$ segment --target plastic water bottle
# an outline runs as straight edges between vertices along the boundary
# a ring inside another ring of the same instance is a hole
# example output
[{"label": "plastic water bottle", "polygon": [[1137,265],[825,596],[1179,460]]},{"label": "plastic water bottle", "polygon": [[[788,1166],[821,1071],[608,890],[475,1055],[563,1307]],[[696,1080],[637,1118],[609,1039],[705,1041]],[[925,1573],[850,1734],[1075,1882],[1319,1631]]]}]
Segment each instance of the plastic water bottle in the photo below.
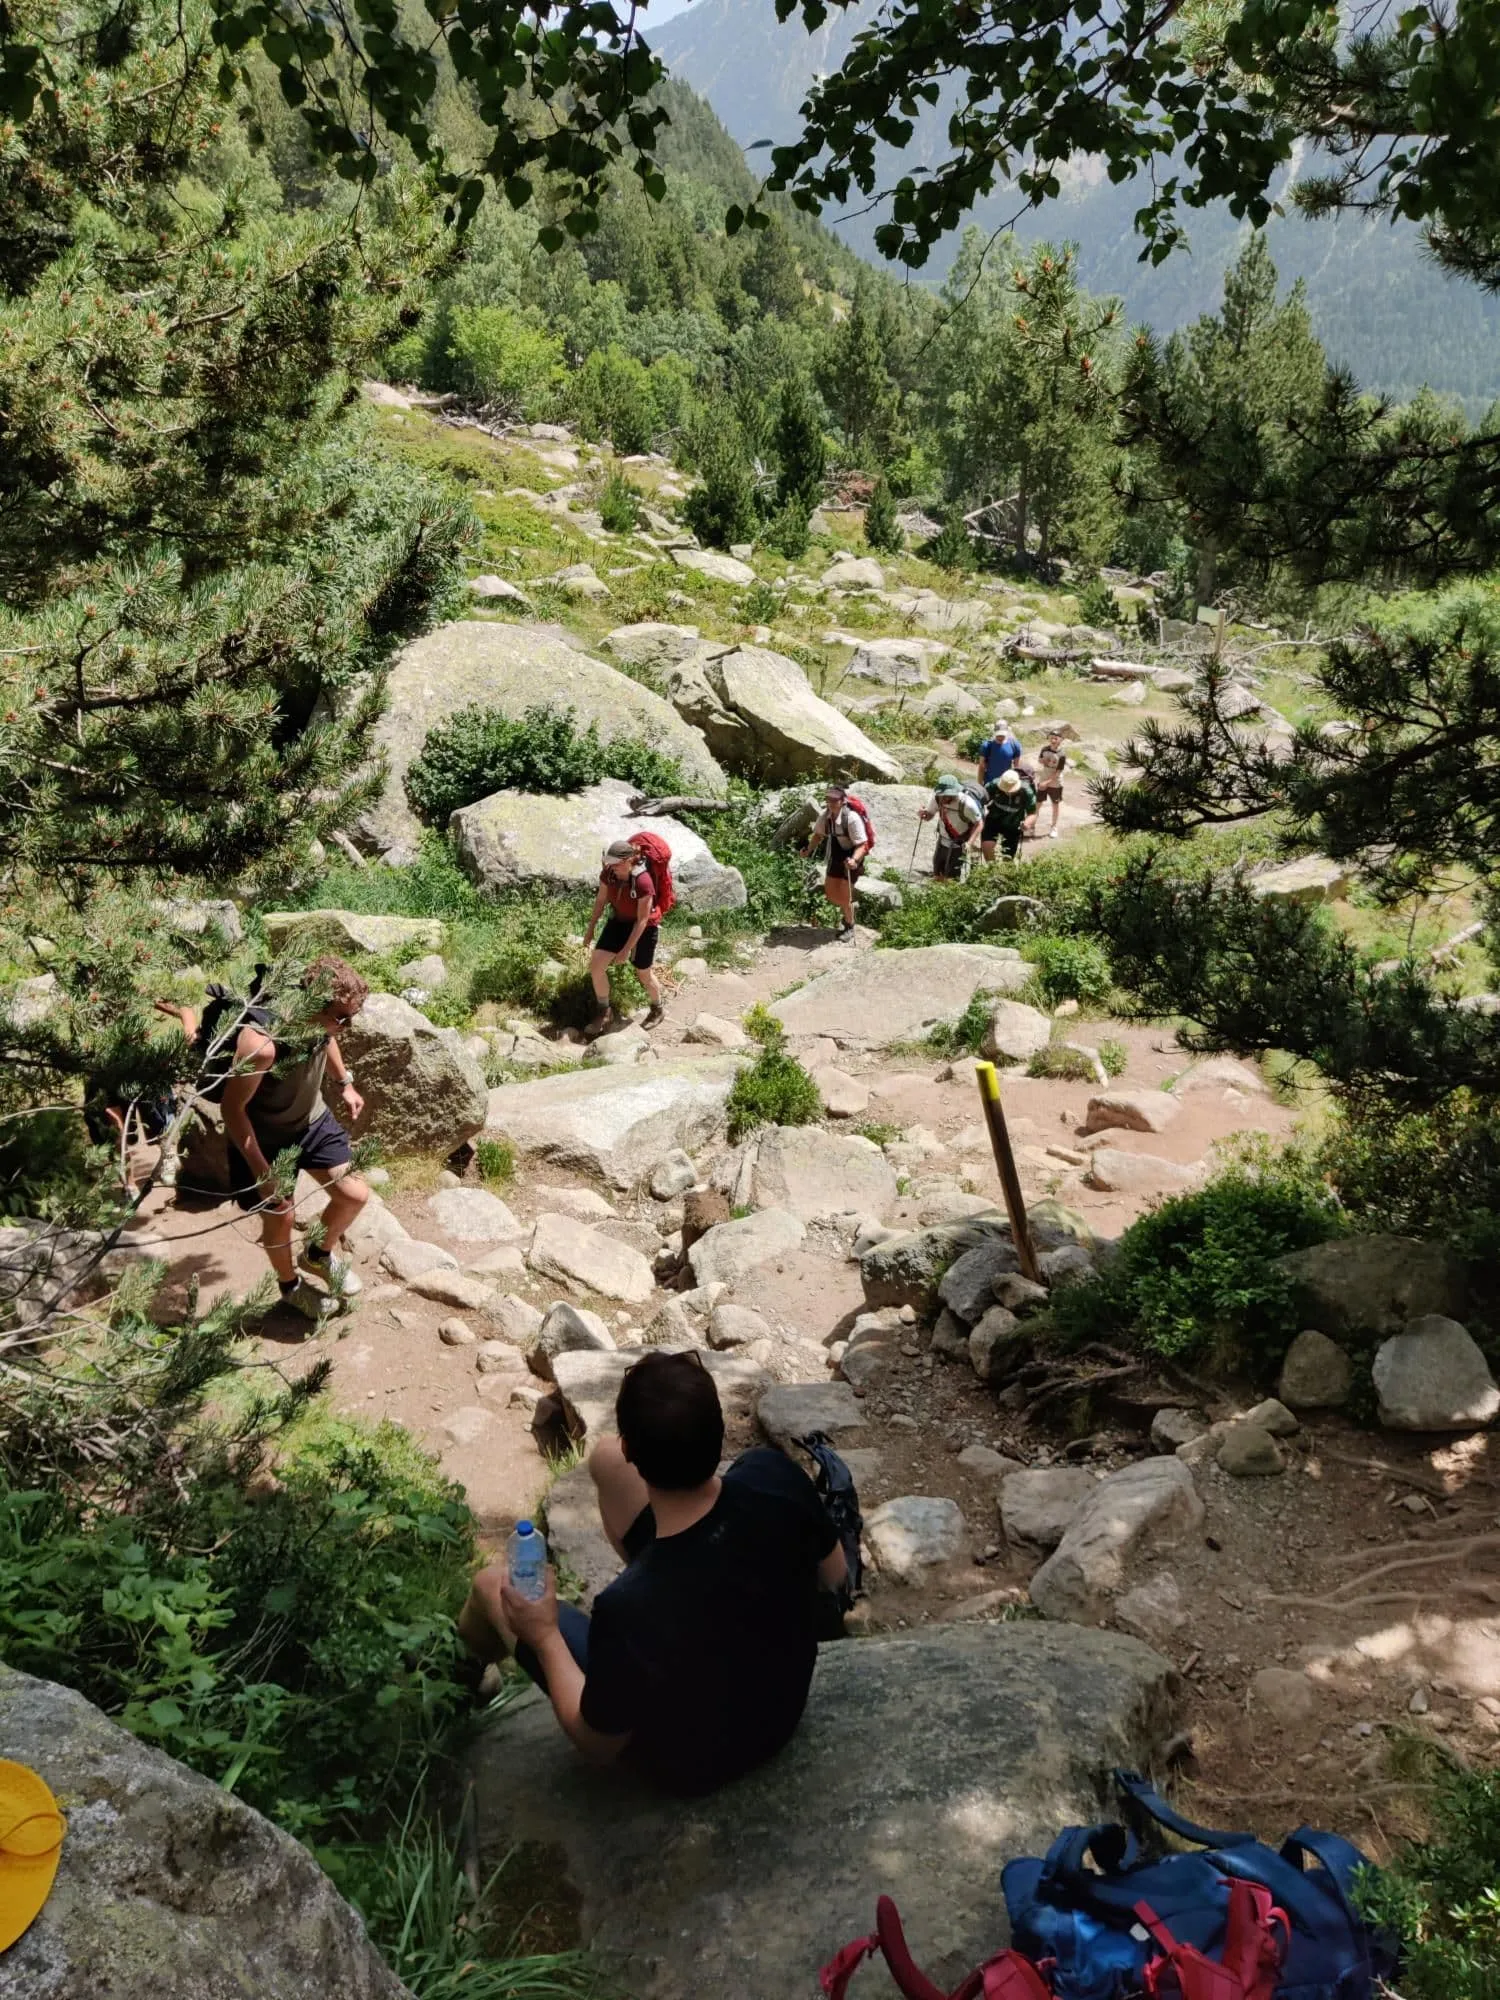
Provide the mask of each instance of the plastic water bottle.
[{"label": "plastic water bottle", "polygon": [[508,1567],[511,1586],[519,1595],[531,1601],[538,1601],[545,1595],[545,1572],[547,1560],[547,1547],[544,1537],[529,1519],[522,1519],[517,1524],[508,1542]]}]

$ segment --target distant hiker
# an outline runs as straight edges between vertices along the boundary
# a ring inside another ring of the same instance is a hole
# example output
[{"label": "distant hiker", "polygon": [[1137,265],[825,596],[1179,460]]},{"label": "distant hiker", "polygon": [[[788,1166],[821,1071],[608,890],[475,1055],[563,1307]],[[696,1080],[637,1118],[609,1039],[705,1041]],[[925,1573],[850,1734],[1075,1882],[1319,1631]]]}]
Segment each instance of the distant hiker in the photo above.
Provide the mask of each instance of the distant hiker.
[{"label": "distant hiker", "polygon": [[[178,1179],[178,1134],[172,1129],[178,1110],[177,1092],[169,1088],[129,1099],[99,1087],[97,1080],[89,1086],[85,1101],[85,1121],[94,1142],[119,1150],[124,1192],[133,1199],[141,1187],[135,1152],[140,1145],[161,1142],[155,1175],[158,1185],[173,1187]],[[177,1022],[186,1041],[191,1045],[198,1031],[198,1016],[193,1008],[160,1000],[153,1003],[156,1011]]]},{"label": "distant hiker", "polygon": [[985,808],[978,794],[962,784],[956,777],[945,775],[937,780],[931,804],[921,809],[918,816],[923,822],[936,817],[938,824],[932,874],[937,878],[961,879],[967,858],[973,850],[985,818]]},{"label": "distant hiker", "polygon": [[1055,728],[1048,731],[1046,743],[1037,754],[1036,762],[1035,785],[1038,807],[1027,829],[1030,834],[1036,834],[1041,801],[1051,801],[1051,823],[1047,833],[1049,838],[1058,839],[1058,825],[1063,792],[1063,776],[1067,763],[1061,730]]},{"label": "distant hiker", "polygon": [[855,934],[853,903],[854,889],[874,840],[873,827],[860,802],[853,799],[844,785],[834,782],[826,786],[824,810],[816,818],[801,853],[808,857],[826,842],[824,896],[841,912],[841,940],[852,940]]},{"label": "distant hiker", "polygon": [[478,1655],[493,1660],[505,1649],[547,1693],[564,1733],[591,1763],[615,1764],[679,1797],[704,1794],[763,1763],[791,1738],[805,1708],[817,1651],[821,1591],[838,1591],[848,1570],[838,1531],[806,1473],[776,1448],[750,1449],[718,1474],[725,1425],[716,1386],[696,1351],[648,1353],[625,1373],[614,1407],[619,1438],[602,1438],[588,1459],[605,1534],[627,1567],[595,1600],[592,1616],[557,1601],[554,1571],[539,1602],[515,1592],[501,1564],[479,1572],[459,1619],[459,1632]]},{"label": "distant hiker", "polygon": [[981,745],[975,772],[980,786],[986,791],[1002,774],[1018,765],[1023,758],[1023,749],[1019,739],[1004,717],[995,717],[991,735]]},{"label": "distant hiker", "polygon": [[[304,1007],[299,1019],[291,1003],[250,1007],[234,1044],[234,1067],[222,1092],[223,1121],[229,1142],[230,1189],[242,1209],[262,1216],[262,1243],[280,1286],[282,1302],[313,1320],[363,1288],[347,1257],[338,1254],[341,1237],[369,1200],[366,1182],[351,1172],[350,1135],[323,1104],[324,1074],[332,1078],[351,1124],[361,1115],[365,1105],[335,1039],[357,1017],[369,993],[368,984],[342,959],[326,954],[309,965],[299,984]],[[293,1263],[294,1201],[279,1194],[272,1164],[285,1151],[295,1151],[297,1164],[329,1191],[319,1248],[308,1244]],[[297,1264],[330,1287],[323,1292],[297,1277]]]},{"label": "distant hiker", "polygon": [[659,925],[671,901],[662,894],[671,877],[658,857],[651,863],[641,845],[648,838],[666,849],[659,836],[640,836],[615,841],[605,850],[599,884],[583,945],[589,950],[606,907],[611,913],[590,956],[589,971],[597,1009],[584,1031],[586,1039],[594,1040],[616,1021],[610,998],[609,967],[631,962],[651,1004],[643,1024],[649,1030],[665,1018],[661,989],[653,967],[659,940]]},{"label": "distant hiker", "polygon": [[1023,829],[1028,818],[1034,818],[1037,808],[1036,794],[1032,786],[1017,770],[1006,770],[988,789],[986,811],[982,832],[982,853],[986,861],[993,860],[997,842],[1003,845],[1007,858],[1014,860],[1018,855]]}]

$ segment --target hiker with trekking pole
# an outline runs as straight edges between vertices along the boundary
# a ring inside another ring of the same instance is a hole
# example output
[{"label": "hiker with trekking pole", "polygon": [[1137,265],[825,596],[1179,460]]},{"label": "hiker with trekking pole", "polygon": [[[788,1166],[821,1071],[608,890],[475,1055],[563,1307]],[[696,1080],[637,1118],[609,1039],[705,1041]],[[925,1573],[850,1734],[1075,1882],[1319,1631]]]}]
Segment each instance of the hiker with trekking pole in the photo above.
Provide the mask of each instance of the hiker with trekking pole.
[{"label": "hiker with trekking pole", "polygon": [[826,786],[824,810],[817,817],[800,852],[807,859],[826,843],[824,894],[841,916],[840,941],[849,942],[856,936],[853,903],[855,886],[875,839],[873,824],[864,805],[843,784],[833,780]]},{"label": "hiker with trekking pole", "polygon": [[[583,1031],[586,1040],[593,1041],[612,1026],[624,1025],[612,1009],[608,972],[613,965],[631,963],[651,1005],[642,1025],[649,1030],[665,1019],[662,992],[654,967],[660,924],[675,902],[669,846],[661,834],[638,832],[610,844],[604,853],[598,889],[584,940],[585,951],[590,951],[589,972],[597,1010]],[[610,914],[594,946],[595,932],[607,908]]]},{"label": "hiker with trekking pole", "polygon": [[973,852],[985,818],[984,803],[976,788],[967,787],[951,774],[938,778],[930,804],[919,810],[919,821],[937,820],[937,834],[932,871],[935,879],[962,879],[966,864]]}]

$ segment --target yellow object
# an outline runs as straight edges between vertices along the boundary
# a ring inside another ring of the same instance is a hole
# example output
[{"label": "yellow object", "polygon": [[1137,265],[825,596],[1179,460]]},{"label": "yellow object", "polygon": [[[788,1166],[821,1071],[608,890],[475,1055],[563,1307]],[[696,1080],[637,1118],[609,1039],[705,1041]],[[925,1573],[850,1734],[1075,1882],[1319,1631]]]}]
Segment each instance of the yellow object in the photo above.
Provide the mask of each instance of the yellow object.
[{"label": "yellow object", "polygon": [[57,1872],[66,1823],[48,1786],[36,1772],[18,1763],[0,1759],[0,1954],[9,1948],[27,1930],[45,1904]]},{"label": "yellow object", "polygon": [[982,1094],[993,1101],[998,1101],[1000,1096],[998,1075],[994,1063],[984,1062],[976,1065],[976,1071]]}]

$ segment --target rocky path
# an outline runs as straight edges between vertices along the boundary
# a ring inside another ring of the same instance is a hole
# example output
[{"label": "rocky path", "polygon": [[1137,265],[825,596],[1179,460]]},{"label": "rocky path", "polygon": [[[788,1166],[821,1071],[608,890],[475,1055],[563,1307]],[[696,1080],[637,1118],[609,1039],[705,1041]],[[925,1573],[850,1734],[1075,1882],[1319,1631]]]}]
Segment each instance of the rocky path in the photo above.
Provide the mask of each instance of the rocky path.
[{"label": "rocky path", "polygon": [[[1177,1665],[1187,1690],[1185,1739],[1204,1817],[1274,1826],[1306,1813],[1380,1845],[1404,1827],[1412,1795],[1385,1774],[1388,1735],[1414,1725],[1482,1758],[1500,1741],[1500,1584],[1494,1578],[1495,1489],[1482,1433],[1442,1444],[1359,1430],[1335,1411],[1264,1411],[1233,1440],[1245,1477],[1224,1469],[1207,1423],[1238,1414],[1227,1399],[1178,1380],[1130,1380],[1094,1398],[1086,1436],[1060,1427],[1069,1403],[1035,1406],[1036,1381],[1009,1371],[1031,1296],[994,1216],[998,1195],[970,1060],[941,1061],[908,1036],[931,973],[927,953],[877,953],[811,931],[775,933],[735,972],[679,956],[667,1024],[649,1041],[632,1029],[610,1039],[607,1065],[495,1090],[489,1124],[518,1148],[516,1177],[499,1188],[399,1162],[354,1245],[366,1288],[355,1311],[311,1339],[280,1310],[265,1321],[261,1351],[291,1373],[330,1353],[335,1405],[409,1428],[465,1487],[488,1539],[542,1503],[561,1451],[604,1427],[629,1348],[685,1340],[705,1347],[730,1411],[733,1444],[827,1428],[855,1466],[867,1523],[870,1591],[851,1623],[864,1633],[1031,1615],[1032,1604],[1143,1637]],[[1242,1065],[1191,1064],[1164,1030],[1084,1021],[1078,1038],[1116,1037],[1129,1063],[1108,1088],[1005,1074],[1005,1106],[1049,1279],[1066,1275],[1093,1237],[1112,1238],[1162,1189],[1196,1178],[1217,1143],[1249,1130],[1284,1138],[1295,1120]],[[721,1114],[748,1010],[759,1001],[778,1011],[837,1117],[727,1146]],[[156,1194],[148,1217],[206,1288],[249,1286],[262,1269],[251,1224]],[[587,1594],[612,1573],[581,1471],[565,1474],[549,1506],[553,1541],[572,1581]],[[944,1262],[967,1247],[937,1292],[920,1256]],[[997,955],[964,975],[1008,983]],[[942,997],[951,1017],[969,999],[961,981]]]}]

